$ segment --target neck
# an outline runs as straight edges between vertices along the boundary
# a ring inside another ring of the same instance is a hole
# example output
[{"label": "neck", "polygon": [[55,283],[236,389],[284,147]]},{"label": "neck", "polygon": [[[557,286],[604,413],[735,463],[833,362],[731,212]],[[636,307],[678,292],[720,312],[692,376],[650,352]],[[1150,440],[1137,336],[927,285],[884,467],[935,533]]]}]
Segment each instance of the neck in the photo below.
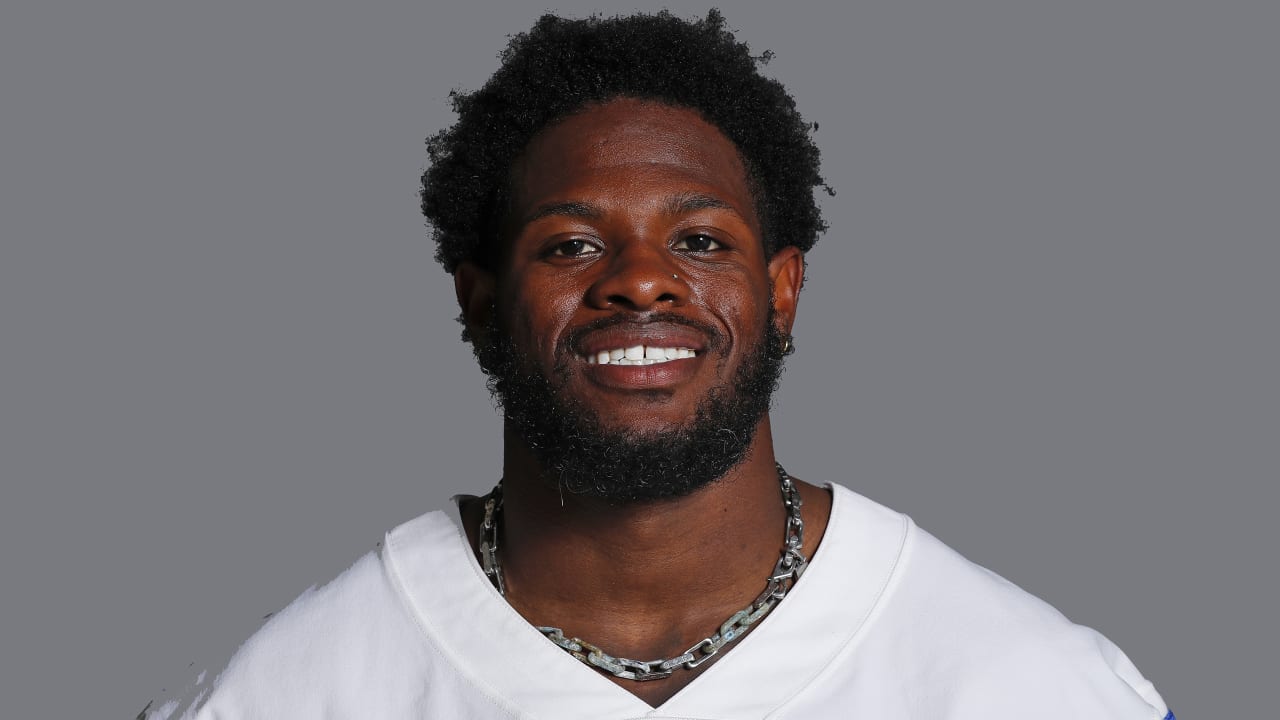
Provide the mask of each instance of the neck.
[{"label": "neck", "polygon": [[733,592],[740,584],[758,590],[779,554],[785,518],[767,418],[762,420],[746,458],[726,475],[686,497],[620,505],[563,491],[540,467],[519,438],[508,434],[504,462],[503,567],[513,604],[536,597],[559,598],[572,603],[575,613],[582,614],[594,602],[611,612],[652,612],[655,607],[681,612],[687,605],[692,579],[700,591],[741,597]]}]

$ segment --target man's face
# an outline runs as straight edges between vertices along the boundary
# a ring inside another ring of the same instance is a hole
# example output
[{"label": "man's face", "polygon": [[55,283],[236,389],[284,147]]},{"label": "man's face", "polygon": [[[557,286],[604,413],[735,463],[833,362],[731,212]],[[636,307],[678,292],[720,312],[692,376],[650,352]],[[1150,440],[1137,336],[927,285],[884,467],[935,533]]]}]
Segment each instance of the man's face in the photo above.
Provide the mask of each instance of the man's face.
[{"label": "man's face", "polygon": [[[766,259],[746,173],[733,143],[691,111],[626,98],[569,117],[536,136],[513,169],[511,208],[506,228],[507,245],[494,282],[494,328],[478,347],[511,421],[562,480],[575,457],[584,457],[591,476],[612,472],[623,491],[568,487],[624,500],[683,493],[712,480],[740,460],[767,406],[780,366],[780,337],[790,329],[801,270],[799,252],[788,249]],[[596,454],[615,458],[647,442],[649,458],[631,457],[610,470]],[[703,462],[711,478],[690,478],[690,463]],[[655,475],[681,475],[676,488]],[[558,442],[566,446],[546,456],[546,445]]]}]

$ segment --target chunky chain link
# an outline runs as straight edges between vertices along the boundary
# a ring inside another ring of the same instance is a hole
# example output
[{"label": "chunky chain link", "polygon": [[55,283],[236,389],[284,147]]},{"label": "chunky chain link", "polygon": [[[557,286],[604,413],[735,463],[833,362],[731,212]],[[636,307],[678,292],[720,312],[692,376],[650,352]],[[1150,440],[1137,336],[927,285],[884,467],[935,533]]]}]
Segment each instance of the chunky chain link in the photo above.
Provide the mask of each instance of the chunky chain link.
[{"label": "chunky chain link", "polygon": [[497,513],[501,506],[502,499],[501,492],[501,480],[486,500],[485,505],[485,514],[482,525],[482,538],[480,550],[482,559],[482,566],[486,575],[495,586],[500,594],[504,596],[506,591],[503,576],[497,559],[498,541],[496,522]]},{"label": "chunky chain link", "polygon": [[[668,677],[678,668],[693,669],[712,658],[724,647],[740,637],[753,625],[769,613],[786,595],[808,565],[803,550],[804,525],[800,510],[802,503],[801,498],[790,477],[780,465],[775,462],[787,515],[782,553],[763,590],[751,604],[731,616],[710,636],[698,641],[681,655],[649,661],[640,661],[614,656],[578,637],[566,637],[561,629],[547,626],[536,628],[552,642],[586,664],[624,679],[643,681]],[[482,524],[480,552],[484,571],[500,594],[505,596],[506,591],[498,555],[498,524],[502,507],[502,485],[501,480],[485,500],[485,516]]]}]

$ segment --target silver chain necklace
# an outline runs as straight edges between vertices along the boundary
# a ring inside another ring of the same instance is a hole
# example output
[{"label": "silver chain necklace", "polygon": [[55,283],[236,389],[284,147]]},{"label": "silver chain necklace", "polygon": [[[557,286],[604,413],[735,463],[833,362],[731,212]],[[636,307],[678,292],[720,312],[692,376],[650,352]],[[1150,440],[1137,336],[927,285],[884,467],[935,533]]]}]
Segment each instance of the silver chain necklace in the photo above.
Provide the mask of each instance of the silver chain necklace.
[{"label": "silver chain necklace", "polygon": [[[765,588],[749,606],[735,613],[722,623],[717,631],[696,643],[680,655],[645,662],[612,656],[593,644],[576,637],[567,638],[560,628],[541,626],[536,628],[552,642],[586,664],[625,679],[642,681],[666,678],[678,667],[693,669],[715,656],[722,648],[743,635],[749,627],[763,618],[783,599],[807,566],[807,559],[802,552],[804,528],[800,510],[802,503],[800,496],[789,476],[780,464],[775,463],[788,516],[785,528],[783,549]],[[500,482],[486,498],[480,550],[484,572],[504,598],[506,590],[498,555],[498,526],[502,504],[502,486]]]}]

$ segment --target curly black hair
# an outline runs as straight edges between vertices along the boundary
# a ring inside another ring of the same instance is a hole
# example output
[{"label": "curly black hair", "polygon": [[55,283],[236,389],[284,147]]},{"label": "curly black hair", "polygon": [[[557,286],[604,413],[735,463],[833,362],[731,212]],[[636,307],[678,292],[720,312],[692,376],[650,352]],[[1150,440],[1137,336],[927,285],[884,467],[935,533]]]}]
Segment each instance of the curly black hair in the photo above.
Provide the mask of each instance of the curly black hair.
[{"label": "curly black hair", "polygon": [[779,82],[759,75],[757,64],[769,61],[770,53],[752,57],[746,44],[737,41],[716,9],[703,20],[688,22],[668,13],[611,18],[567,19],[545,14],[529,32],[515,35],[502,55],[501,67],[478,92],[450,94],[458,123],[426,140],[431,167],[422,175],[422,210],[433,228],[438,260],[450,273],[468,259],[492,270],[507,199],[510,167],[534,136],[546,126],[590,106],[623,96],[693,109],[734,143],[742,156],[755,197],[767,256],[788,245],[807,252],[826,228],[813,195],[814,187],[827,187],[819,173],[819,152],[809,136],[813,128],[796,111],[794,101]]}]

